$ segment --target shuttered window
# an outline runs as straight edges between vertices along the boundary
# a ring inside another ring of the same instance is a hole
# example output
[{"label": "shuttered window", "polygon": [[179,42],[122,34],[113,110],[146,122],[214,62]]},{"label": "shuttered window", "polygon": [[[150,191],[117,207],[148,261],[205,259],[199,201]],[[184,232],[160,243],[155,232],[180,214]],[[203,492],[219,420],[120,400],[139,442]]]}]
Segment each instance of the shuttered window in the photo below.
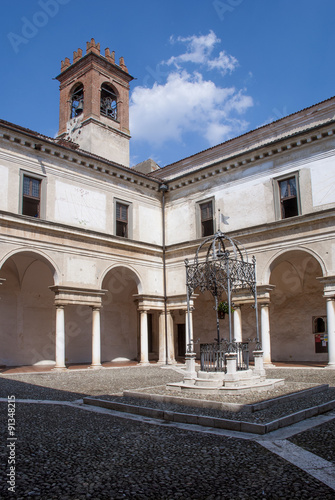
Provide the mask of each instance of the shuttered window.
[{"label": "shuttered window", "polygon": [[116,205],[116,235],[119,236],[123,237],[128,238],[128,205],[127,205],[117,202]]},{"label": "shuttered window", "polygon": [[210,202],[201,203],[200,205],[201,227],[201,235],[202,237],[209,236],[213,234],[214,234],[214,230],[213,209],[213,205],[212,201],[208,201]]},{"label": "shuttered window", "polygon": [[296,179],[295,177],[292,177],[279,181],[280,200],[281,208],[281,215],[283,219],[299,215]]},{"label": "shuttered window", "polygon": [[24,175],[23,178],[23,187],[22,210],[22,214],[30,216],[40,218],[41,186],[41,180],[31,177]]}]

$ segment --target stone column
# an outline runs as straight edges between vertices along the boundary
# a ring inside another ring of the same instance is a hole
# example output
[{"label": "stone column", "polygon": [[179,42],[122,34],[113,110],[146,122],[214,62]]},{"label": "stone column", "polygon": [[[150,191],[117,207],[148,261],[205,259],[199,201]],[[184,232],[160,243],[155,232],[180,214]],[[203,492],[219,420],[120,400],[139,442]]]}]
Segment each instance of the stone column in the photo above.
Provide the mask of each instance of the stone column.
[{"label": "stone column", "polygon": [[[193,321],[192,312],[193,308],[191,306],[190,311],[189,317],[187,311],[185,317],[185,338],[186,342],[185,351],[185,364],[186,366],[184,379],[186,383],[191,383],[189,382],[196,379],[197,375],[195,368],[196,353],[194,352],[193,333]],[[188,319],[190,319],[190,335],[189,330],[188,324],[189,325]],[[193,345],[189,346],[189,344],[191,339]]]},{"label": "stone column", "polygon": [[271,353],[270,332],[269,309],[269,303],[261,303],[261,341],[263,352],[263,357],[264,365],[267,366],[271,365]]},{"label": "stone column", "polygon": [[101,368],[101,345],[100,322],[100,307],[92,307],[92,361],[91,368],[98,369],[96,368]]},{"label": "stone column", "polygon": [[335,297],[327,297],[327,321],[328,343],[328,363],[327,368],[335,369]]},{"label": "stone column", "polygon": [[166,356],[165,335],[165,315],[164,311],[160,311],[159,314],[159,358],[158,363],[163,364],[167,363],[166,362]]},{"label": "stone column", "polygon": [[64,305],[56,305],[56,324],[55,347],[55,357],[56,363],[54,369],[61,371],[66,370],[65,359],[65,322]]},{"label": "stone column", "polygon": [[172,315],[170,311],[168,311],[167,314],[167,331],[168,351],[168,363],[171,364],[176,363],[175,357],[174,340],[174,324]]},{"label": "stone column", "polygon": [[234,306],[234,311],[233,315],[234,321],[233,320],[234,326],[234,337],[237,343],[238,342],[242,342],[242,321],[241,306]]},{"label": "stone column", "polygon": [[[189,337],[188,328],[188,314],[186,309],[185,320],[185,339],[186,343],[185,348],[185,352],[189,351],[188,350]],[[193,339],[193,314],[192,316],[193,309],[194,308],[190,307],[190,315],[189,313],[190,321],[190,338]],[[194,347],[193,345],[193,349],[194,351]]]},{"label": "stone column", "polygon": [[141,310],[140,313],[140,364],[145,365],[149,364],[148,345],[148,325],[147,310]]}]

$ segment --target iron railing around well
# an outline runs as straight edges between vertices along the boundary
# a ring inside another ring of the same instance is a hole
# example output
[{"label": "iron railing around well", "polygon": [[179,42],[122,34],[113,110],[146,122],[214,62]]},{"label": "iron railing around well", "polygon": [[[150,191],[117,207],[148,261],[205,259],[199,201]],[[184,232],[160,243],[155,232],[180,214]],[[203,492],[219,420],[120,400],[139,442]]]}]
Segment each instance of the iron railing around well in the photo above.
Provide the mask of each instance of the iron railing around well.
[{"label": "iron railing around well", "polygon": [[249,346],[248,342],[234,342],[230,345],[227,341],[223,340],[219,343],[217,342],[206,344],[200,344],[200,355],[201,371],[210,372],[226,372],[226,352],[237,352],[237,357],[236,363],[237,365],[237,370],[247,370],[249,367]]}]

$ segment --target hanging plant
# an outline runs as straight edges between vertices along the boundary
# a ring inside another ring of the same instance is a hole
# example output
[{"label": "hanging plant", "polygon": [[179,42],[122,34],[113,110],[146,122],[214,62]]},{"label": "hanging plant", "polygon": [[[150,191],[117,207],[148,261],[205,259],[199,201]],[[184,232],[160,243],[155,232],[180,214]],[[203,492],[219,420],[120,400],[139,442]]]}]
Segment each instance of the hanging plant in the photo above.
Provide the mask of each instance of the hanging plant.
[{"label": "hanging plant", "polygon": [[234,311],[234,309],[231,305],[230,311],[229,310],[229,306],[228,302],[224,301],[223,301],[218,304],[218,315],[220,319],[224,319],[225,318],[225,314],[230,314],[228,313]]}]

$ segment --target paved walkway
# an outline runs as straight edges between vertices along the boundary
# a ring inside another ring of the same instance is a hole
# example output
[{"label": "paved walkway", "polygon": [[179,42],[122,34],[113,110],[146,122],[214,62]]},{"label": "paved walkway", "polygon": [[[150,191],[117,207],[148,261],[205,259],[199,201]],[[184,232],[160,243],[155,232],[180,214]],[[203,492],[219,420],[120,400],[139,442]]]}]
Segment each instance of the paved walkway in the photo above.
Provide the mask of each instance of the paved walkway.
[{"label": "paved walkway", "polygon": [[[21,373],[43,373],[52,371],[54,367],[50,365],[25,365],[27,366],[1,367],[0,365],[0,373],[6,374]],[[326,363],[322,363],[304,362],[296,363],[274,362],[273,365],[275,367],[282,367],[287,368],[300,367],[302,368],[307,367],[311,367],[324,368],[326,365]],[[139,365],[137,361],[128,361],[126,362],[106,362],[102,363],[102,367],[108,368],[135,366]],[[73,370],[79,370],[90,369],[90,363],[83,363],[81,364],[69,364],[66,369]],[[151,364],[155,365],[156,361],[151,362]]]},{"label": "paved walkway", "polygon": [[[161,384],[181,378],[175,370],[150,367],[124,367],[118,369],[19,374],[14,373],[0,376],[0,394],[1,434],[4,445],[1,449],[1,498],[76,499],[233,499],[335,499],[335,411],[262,436],[151,419],[82,405],[83,395],[104,395]],[[335,373],[321,369],[300,370],[279,368],[271,370],[290,379],[335,385]],[[15,465],[15,470],[8,469],[10,459]],[[10,480],[15,484],[12,491]]]}]

